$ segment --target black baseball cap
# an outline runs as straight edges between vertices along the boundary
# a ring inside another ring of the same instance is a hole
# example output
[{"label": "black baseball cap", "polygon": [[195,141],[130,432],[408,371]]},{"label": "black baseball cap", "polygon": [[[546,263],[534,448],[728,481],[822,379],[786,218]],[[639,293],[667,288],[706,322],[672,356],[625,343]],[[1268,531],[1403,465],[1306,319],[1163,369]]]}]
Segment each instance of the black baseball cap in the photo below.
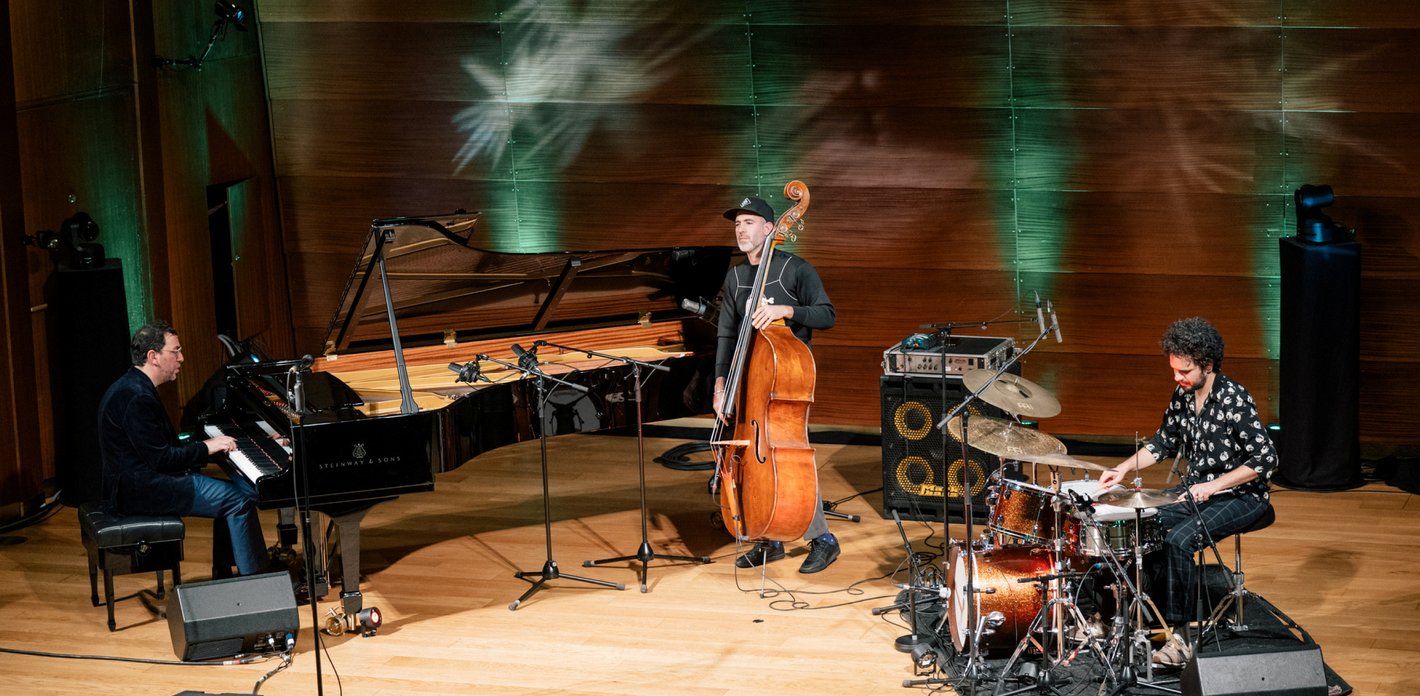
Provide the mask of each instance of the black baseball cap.
[{"label": "black baseball cap", "polygon": [[737,206],[725,211],[724,217],[729,220],[734,220],[740,213],[749,213],[757,215],[770,222],[775,222],[774,212],[771,206],[761,198],[755,197],[744,197]]}]

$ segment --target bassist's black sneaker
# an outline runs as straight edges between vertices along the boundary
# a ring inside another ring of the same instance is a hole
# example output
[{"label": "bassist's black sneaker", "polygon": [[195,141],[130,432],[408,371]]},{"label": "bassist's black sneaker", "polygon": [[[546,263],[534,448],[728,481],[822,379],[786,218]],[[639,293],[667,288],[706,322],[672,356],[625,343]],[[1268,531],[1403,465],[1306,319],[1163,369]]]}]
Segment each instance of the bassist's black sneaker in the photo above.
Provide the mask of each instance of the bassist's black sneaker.
[{"label": "bassist's black sneaker", "polygon": [[836,539],[830,533],[809,541],[810,550],[799,570],[800,573],[809,574],[820,572],[833,563],[839,557],[840,549]]},{"label": "bassist's black sneaker", "polygon": [[735,565],[740,568],[751,568],[785,558],[783,543],[778,541],[762,541],[756,543],[749,551],[736,559]]}]

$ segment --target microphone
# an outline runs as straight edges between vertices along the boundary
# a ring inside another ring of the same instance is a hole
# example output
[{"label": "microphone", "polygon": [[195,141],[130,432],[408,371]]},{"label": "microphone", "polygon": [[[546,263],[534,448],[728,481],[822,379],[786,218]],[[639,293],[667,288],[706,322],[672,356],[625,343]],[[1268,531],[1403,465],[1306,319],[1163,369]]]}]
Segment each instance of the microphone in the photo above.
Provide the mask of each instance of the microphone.
[{"label": "microphone", "polygon": [[693,298],[687,298],[682,299],[680,306],[685,310],[704,320],[713,324],[718,324],[719,312],[719,305],[706,300],[702,297]]},{"label": "microphone", "polygon": [[703,298],[691,299],[693,298],[684,298],[681,302],[681,307],[699,317],[703,317],[708,313],[709,309],[708,305],[703,300]]},{"label": "microphone", "polygon": [[1083,511],[1092,511],[1096,504],[1094,500],[1074,490],[1069,490],[1068,494],[1075,507]]},{"label": "microphone", "polygon": [[313,364],[315,359],[310,353],[302,356],[290,369],[289,372],[293,373],[308,370]]},{"label": "microphone", "polygon": [[477,359],[462,365],[452,362],[448,364],[448,369],[457,375],[456,381],[472,384],[480,379],[486,379],[481,374],[481,367]]},{"label": "microphone", "polygon": [[1063,339],[1055,310],[1053,308],[1053,302],[1047,300],[1047,310],[1050,316],[1052,329],[1057,343],[1063,343]]},{"label": "microphone", "polygon": [[511,347],[512,352],[517,356],[519,366],[530,371],[536,371],[538,364],[536,356],[536,344],[531,352],[524,349],[518,344],[513,344]]},{"label": "microphone", "polygon": [[1037,317],[1040,334],[1044,335],[1047,330],[1044,314],[1042,308],[1041,300],[1038,292],[1035,292],[1035,310]]}]

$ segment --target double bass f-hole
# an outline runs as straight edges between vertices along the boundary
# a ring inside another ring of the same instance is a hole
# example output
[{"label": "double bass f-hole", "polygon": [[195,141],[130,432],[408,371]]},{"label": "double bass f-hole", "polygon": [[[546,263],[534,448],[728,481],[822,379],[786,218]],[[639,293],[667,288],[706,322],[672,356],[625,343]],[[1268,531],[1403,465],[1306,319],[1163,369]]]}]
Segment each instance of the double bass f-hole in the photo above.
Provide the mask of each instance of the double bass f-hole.
[{"label": "double bass f-hole", "polygon": [[761,433],[759,420],[751,421],[755,436],[753,439],[755,452],[754,453],[756,461],[761,464],[765,463],[766,459],[761,450]]}]

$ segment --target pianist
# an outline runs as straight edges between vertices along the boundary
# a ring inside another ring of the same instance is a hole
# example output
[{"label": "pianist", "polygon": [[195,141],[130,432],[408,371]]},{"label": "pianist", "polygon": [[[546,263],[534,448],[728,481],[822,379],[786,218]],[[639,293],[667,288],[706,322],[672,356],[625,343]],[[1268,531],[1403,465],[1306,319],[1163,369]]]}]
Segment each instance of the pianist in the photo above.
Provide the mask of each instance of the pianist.
[{"label": "pianist", "polygon": [[[198,473],[209,457],[235,451],[236,440],[222,435],[198,442],[180,442],[160,401],[156,387],[176,379],[184,358],[176,331],[163,321],[146,324],[133,335],[130,344],[132,367],[109,388],[100,402],[98,424],[103,466],[103,488],[106,507],[119,514],[199,516],[214,519],[214,537],[224,526],[229,533],[231,553],[242,576],[265,571],[269,562],[255,503],[255,492],[249,483],[215,479]],[[223,557],[222,549],[213,551],[217,559]]]}]

